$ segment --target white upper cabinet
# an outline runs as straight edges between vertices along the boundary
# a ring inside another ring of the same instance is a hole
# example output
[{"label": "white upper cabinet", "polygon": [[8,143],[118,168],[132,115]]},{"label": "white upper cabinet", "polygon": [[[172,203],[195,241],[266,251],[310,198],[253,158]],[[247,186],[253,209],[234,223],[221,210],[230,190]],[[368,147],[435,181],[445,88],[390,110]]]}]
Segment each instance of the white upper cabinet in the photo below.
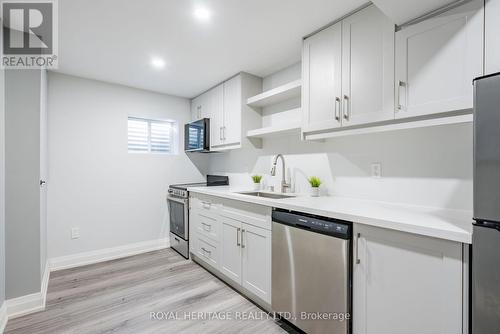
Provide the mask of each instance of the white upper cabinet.
[{"label": "white upper cabinet", "polygon": [[370,6],[342,21],[342,89],[343,122],[344,126],[363,124],[394,119],[394,38],[395,26],[376,6]]},{"label": "white upper cabinet", "polygon": [[203,95],[206,100],[207,98],[208,111],[206,114],[202,111],[203,118],[204,117],[210,118],[210,143],[211,147],[223,144],[223,138],[224,114],[223,110],[224,106],[224,101],[223,86],[222,84],[213,88]]},{"label": "white upper cabinet", "polygon": [[191,120],[194,121],[199,119],[201,114],[200,107],[200,97],[196,97],[198,98],[194,98],[191,102]]},{"label": "white upper cabinet", "polygon": [[463,276],[462,247],[460,243],[358,224],[354,224],[353,303],[353,334],[424,334],[461,334],[467,332],[463,327],[463,291],[462,280]]},{"label": "white upper cabinet", "polygon": [[223,100],[224,122],[222,131],[223,145],[240,144],[241,140],[241,129],[242,99],[241,76],[236,76],[223,83]]},{"label": "white upper cabinet", "polygon": [[260,122],[260,115],[246,106],[246,99],[251,96],[262,90],[262,79],[247,73],[242,72],[237,75],[224,82],[195,98],[191,102],[191,111],[192,119],[210,118],[210,146],[212,151],[220,151],[239,148],[242,146],[242,133],[245,133],[249,129],[255,128]]},{"label": "white upper cabinet", "polygon": [[500,0],[486,0],[485,5],[485,74],[500,72]]},{"label": "white upper cabinet", "polygon": [[339,127],[341,126],[340,114],[341,112],[341,99],[342,95],[341,85],[342,81],[341,72],[342,26],[340,22],[306,39],[303,46],[303,75],[302,97],[303,119],[303,125],[304,131],[315,131]]},{"label": "white upper cabinet", "polygon": [[340,127],[377,122],[394,119],[394,24],[379,10],[375,6],[371,5],[306,39],[303,46],[303,90],[302,94],[303,122],[303,132],[323,131]]},{"label": "white upper cabinet", "polygon": [[425,115],[472,108],[473,97],[472,90],[472,79],[483,74],[483,0],[474,0],[444,13],[421,22],[404,28],[396,33],[396,82],[395,86],[396,104],[396,118],[400,118]]},{"label": "white upper cabinet", "polygon": [[209,117],[210,109],[209,111],[210,107],[208,104],[208,100],[207,96],[208,92],[199,96],[191,101],[191,113],[192,119],[193,121],[198,120],[205,117]]}]

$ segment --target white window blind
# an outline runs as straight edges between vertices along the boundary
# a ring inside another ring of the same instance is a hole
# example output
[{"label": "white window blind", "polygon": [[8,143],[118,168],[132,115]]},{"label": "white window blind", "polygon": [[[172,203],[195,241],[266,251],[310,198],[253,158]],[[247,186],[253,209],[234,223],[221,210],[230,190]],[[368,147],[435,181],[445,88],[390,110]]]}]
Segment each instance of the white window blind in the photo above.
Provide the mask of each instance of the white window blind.
[{"label": "white window blind", "polygon": [[158,153],[174,153],[174,122],[128,117],[128,151],[131,152]]}]

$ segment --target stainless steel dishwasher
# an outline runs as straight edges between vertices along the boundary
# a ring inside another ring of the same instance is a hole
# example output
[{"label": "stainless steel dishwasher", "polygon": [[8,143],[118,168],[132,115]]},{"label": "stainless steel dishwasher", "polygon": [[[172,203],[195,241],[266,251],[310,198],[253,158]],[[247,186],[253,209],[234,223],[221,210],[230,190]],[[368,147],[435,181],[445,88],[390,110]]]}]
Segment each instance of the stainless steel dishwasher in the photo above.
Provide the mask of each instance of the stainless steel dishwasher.
[{"label": "stainless steel dishwasher", "polygon": [[352,268],[351,264],[352,252],[351,246],[352,232],[352,223],[348,222],[279,209],[273,209],[272,218],[272,307],[275,312],[280,312],[283,318],[302,330],[309,334],[325,333],[334,334],[345,334],[350,333],[351,327],[350,315],[351,309],[351,276]]}]

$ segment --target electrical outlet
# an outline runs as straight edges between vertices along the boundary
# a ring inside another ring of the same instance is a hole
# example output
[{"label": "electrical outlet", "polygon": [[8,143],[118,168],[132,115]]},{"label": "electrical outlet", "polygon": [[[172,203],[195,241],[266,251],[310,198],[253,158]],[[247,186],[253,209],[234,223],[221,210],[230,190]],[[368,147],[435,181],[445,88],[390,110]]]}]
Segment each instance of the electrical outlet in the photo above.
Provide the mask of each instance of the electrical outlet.
[{"label": "electrical outlet", "polygon": [[372,163],[371,166],[371,176],[374,178],[380,178],[381,176],[381,164],[379,163]]},{"label": "electrical outlet", "polygon": [[71,239],[78,239],[80,236],[80,229],[77,227],[73,227],[75,228],[71,228]]}]

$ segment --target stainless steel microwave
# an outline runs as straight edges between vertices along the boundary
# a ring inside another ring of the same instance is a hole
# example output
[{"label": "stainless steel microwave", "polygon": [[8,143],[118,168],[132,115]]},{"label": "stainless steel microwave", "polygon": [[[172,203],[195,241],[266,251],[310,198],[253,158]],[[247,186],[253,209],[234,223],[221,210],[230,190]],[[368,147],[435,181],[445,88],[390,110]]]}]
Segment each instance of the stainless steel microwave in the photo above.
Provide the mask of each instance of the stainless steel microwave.
[{"label": "stainless steel microwave", "polygon": [[184,143],[186,152],[210,152],[210,118],[204,118],[202,119],[185,124],[185,138]]}]

